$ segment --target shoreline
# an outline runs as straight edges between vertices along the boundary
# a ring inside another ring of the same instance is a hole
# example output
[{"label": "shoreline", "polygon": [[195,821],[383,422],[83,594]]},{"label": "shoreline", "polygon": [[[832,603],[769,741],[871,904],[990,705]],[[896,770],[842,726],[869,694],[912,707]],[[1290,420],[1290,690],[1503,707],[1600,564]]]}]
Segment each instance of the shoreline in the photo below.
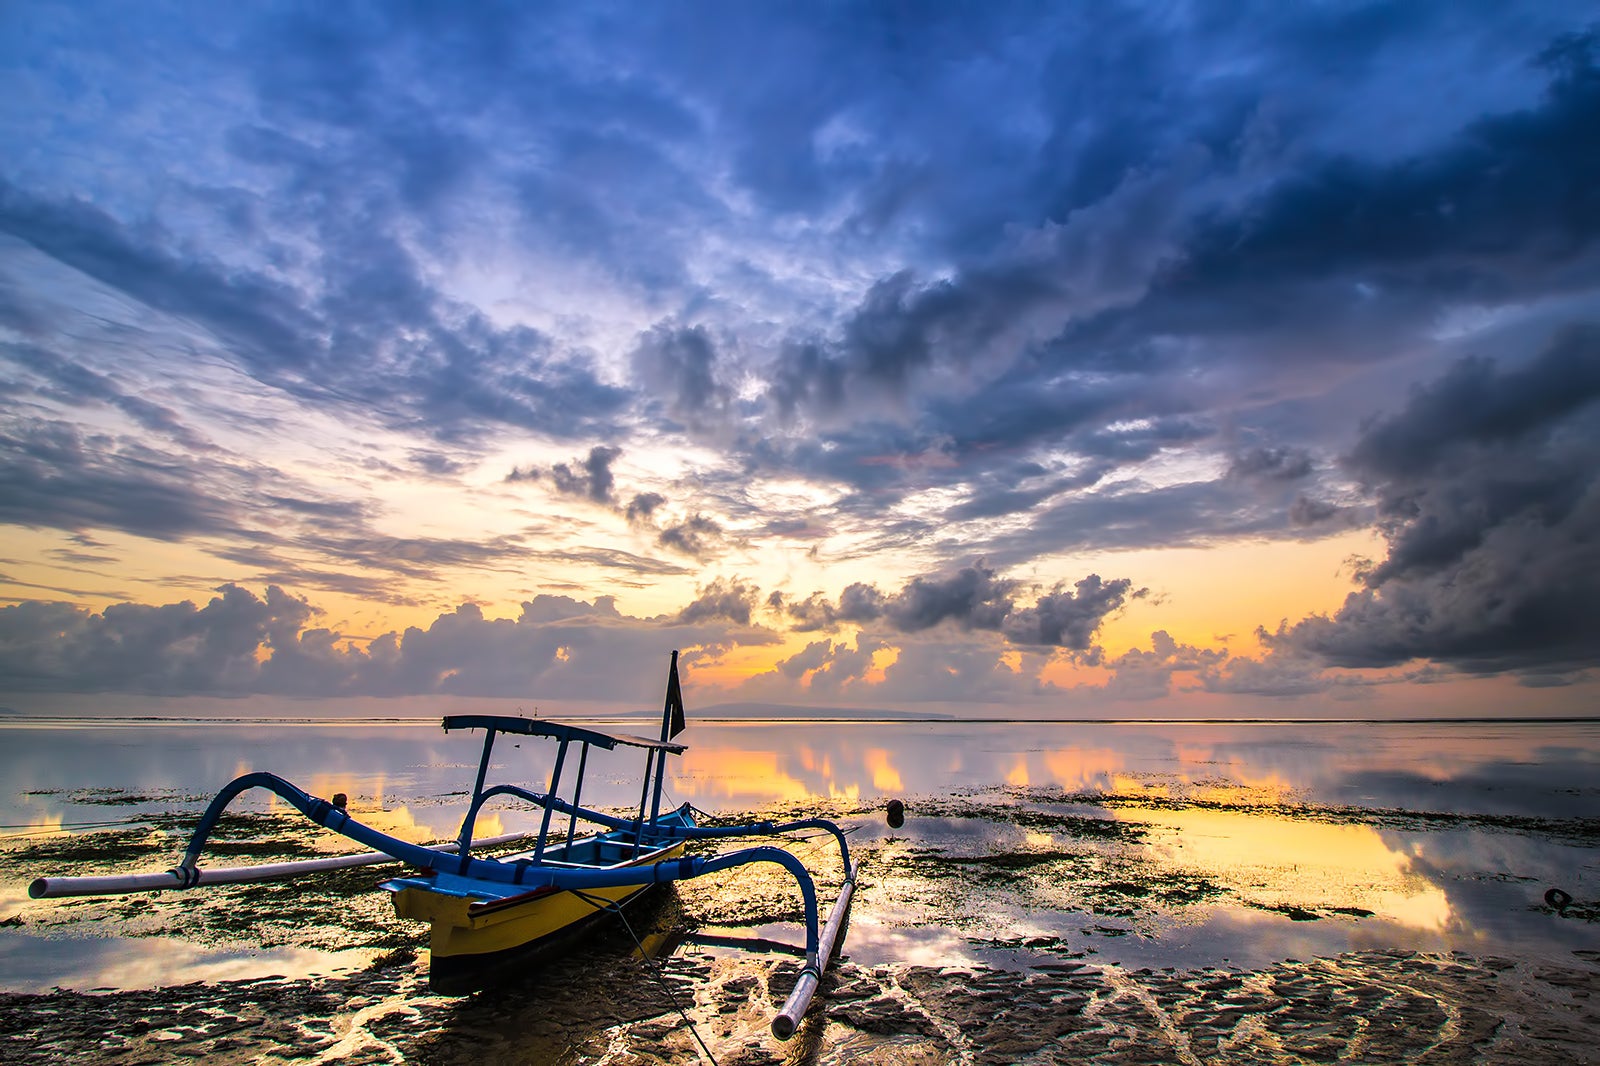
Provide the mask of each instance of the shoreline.
[{"label": "shoreline", "polygon": [[0,994],[0,1058],[15,1066],[74,1061],[122,1066],[181,1057],[214,1062],[421,1062],[478,1066],[535,1061],[556,1064],[625,1060],[649,1066],[697,1060],[696,1036],[723,1066],[846,1061],[1001,1064],[1032,1058],[1122,1066],[1239,1058],[1252,1061],[1596,1061],[1600,1008],[1600,951],[1579,950],[1569,966],[1414,952],[1359,952],[1250,970],[1210,968],[1189,973],[1081,964],[1017,971],[947,967],[859,966],[845,959],[824,982],[825,993],[791,1042],[778,1044],[765,1029],[797,971],[797,964],[679,954],[653,961],[621,952],[604,967],[576,958],[523,982],[458,1000],[430,996],[416,956],[401,951],[356,974],[298,979],[264,978],[101,993]]},{"label": "shoreline", "polygon": [[[0,914],[0,958],[20,973],[21,949],[38,950],[42,986],[70,966],[69,947],[114,945],[129,952],[127,970],[84,961],[79,981],[95,991],[0,992],[0,1061],[24,1064],[69,1061],[130,1065],[198,1055],[215,1062],[418,1061],[483,1066],[501,1062],[694,1061],[702,1038],[720,1063],[1079,1061],[1093,1063],[1443,1059],[1584,1062],[1600,1044],[1600,907],[1584,874],[1600,845],[1600,820],[1315,803],[1242,783],[1201,783],[1178,795],[1152,775],[1115,794],[1005,785],[911,798],[904,827],[886,828],[879,805],[848,798],[773,804],[726,818],[784,820],[802,809],[848,822],[863,871],[843,958],[795,1040],[779,1045],[766,1032],[799,967],[780,948],[794,939],[794,885],[757,869],[673,888],[628,914],[652,961],[617,927],[517,984],[458,1000],[426,993],[425,929],[393,916],[371,870],[348,870],[305,881],[7,905]],[[17,872],[162,868],[176,851],[204,797],[105,788],[79,799],[127,810],[138,822],[119,829],[0,841]],[[221,865],[322,855],[328,837],[270,809],[232,813],[219,841]],[[247,970],[200,970],[199,947],[257,956]],[[1550,876],[1570,874],[1573,903],[1560,911],[1539,902]],[[836,863],[812,863],[824,897],[837,887]],[[317,975],[306,971],[370,958],[365,969]],[[370,799],[363,818],[403,817]],[[665,989],[695,1022],[692,1034]]]}]

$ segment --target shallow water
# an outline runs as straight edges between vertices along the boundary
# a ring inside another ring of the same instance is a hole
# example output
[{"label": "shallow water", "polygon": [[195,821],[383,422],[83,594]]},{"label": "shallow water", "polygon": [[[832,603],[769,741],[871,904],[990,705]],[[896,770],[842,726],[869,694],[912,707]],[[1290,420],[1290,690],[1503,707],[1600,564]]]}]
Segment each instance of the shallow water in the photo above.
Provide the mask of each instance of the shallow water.
[{"label": "shallow water", "polygon": [[[795,979],[800,908],[793,882],[774,866],[752,867],[675,886],[629,909],[630,923],[496,991],[452,1001],[426,993],[426,929],[392,915],[375,866],[302,880],[97,899],[30,901],[25,886],[34,875],[167,869],[211,794],[238,773],[269,768],[322,796],[345,792],[358,819],[417,841],[453,836],[480,747],[476,737],[401,723],[8,723],[0,726],[0,808],[7,876],[0,884],[0,1059],[17,1063],[165,1061],[175,1049],[216,1062],[703,1062],[702,1042],[717,1063],[1147,1062],[1376,1060],[1587,1061],[1600,1034],[1600,723],[1301,724],[693,723],[669,781],[669,802],[693,802],[711,821],[821,814],[842,822],[862,871],[844,954],[794,1042],[778,1046],[765,1028]],[[212,841],[212,865],[249,864],[353,849],[261,792],[244,796]],[[638,807],[637,761],[595,756],[584,802],[621,811]],[[550,769],[548,744],[497,747],[494,777],[542,785]],[[831,901],[842,872],[830,837],[793,842]],[[536,827],[529,810],[511,804],[484,812],[480,835]],[[883,817],[888,798],[906,802],[907,822],[892,830]],[[1543,901],[1551,886],[1575,898],[1559,912]]]},{"label": "shallow water", "polygon": [[[868,860],[853,913],[848,952],[857,964],[971,965],[1023,969],[1066,959],[1151,967],[1261,966],[1358,950],[1464,951],[1563,961],[1575,947],[1600,947],[1600,723],[856,723],[696,722],[680,739],[691,746],[669,775],[668,800],[691,802],[714,817],[823,810],[854,826],[852,847]],[[346,872],[332,889],[286,885],[139,896],[111,901],[28,901],[25,886],[34,875],[167,868],[178,858],[187,829],[216,788],[247,770],[272,769],[322,797],[345,791],[358,818],[413,840],[453,837],[480,748],[476,734],[446,734],[433,723],[10,723],[0,726],[0,819],[10,860],[0,899],[0,989],[136,988],[183,980],[331,972],[364,965],[380,952],[426,941],[421,928],[389,916],[373,871]],[[680,897],[703,952],[720,957],[739,939],[798,943],[792,886],[753,874],[683,887]],[[354,849],[317,828],[302,829],[271,796],[256,792],[235,805],[266,820],[217,865]],[[638,760],[596,751],[585,784],[584,802],[615,810],[636,807]],[[505,739],[495,751],[493,779],[544,783],[553,745]],[[478,823],[479,835],[537,828],[526,807],[493,807]],[[800,845],[825,881],[838,879],[837,861],[819,841]],[[889,797],[907,802],[908,823],[890,831],[881,814]],[[1578,904],[1559,914],[1542,901],[1548,888],[1565,890]],[[609,727],[647,733],[648,722]]]}]

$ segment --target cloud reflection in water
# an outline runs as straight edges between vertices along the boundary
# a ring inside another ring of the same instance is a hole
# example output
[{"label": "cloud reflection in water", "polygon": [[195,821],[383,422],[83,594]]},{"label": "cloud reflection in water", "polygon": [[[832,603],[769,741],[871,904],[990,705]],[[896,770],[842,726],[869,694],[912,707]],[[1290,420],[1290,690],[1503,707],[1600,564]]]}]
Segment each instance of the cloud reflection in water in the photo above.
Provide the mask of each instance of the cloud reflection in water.
[{"label": "cloud reflection in water", "polygon": [[[1020,966],[1050,952],[1148,964],[1185,965],[1377,947],[1515,949],[1557,956],[1570,950],[1571,925],[1537,910],[1543,888],[1557,884],[1582,899],[1600,899],[1600,851],[1577,828],[1600,817],[1600,727],[1594,724],[884,723],[701,722],[681,737],[689,751],[669,766],[668,795],[721,815],[779,805],[828,809],[860,827],[851,844],[875,861],[853,918],[852,952],[862,961],[924,959],[954,964],[1010,951]],[[322,795],[346,791],[360,819],[414,840],[455,834],[478,745],[474,738],[442,735],[430,724],[201,725],[0,726],[1,823],[44,830],[101,820],[195,815],[234,770],[272,769]],[[629,810],[638,804],[637,765],[595,751],[584,792],[585,804]],[[553,754],[545,744],[495,750],[495,779],[545,787]],[[478,829],[486,834],[537,827],[527,806],[508,801],[485,810]],[[891,797],[907,801],[908,822],[890,833],[881,806]],[[163,864],[181,849],[180,833],[164,829]],[[8,913],[29,909],[18,888],[4,897]],[[96,981],[67,948],[60,964]],[[1065,821],[1066,828],[1028,822],[1029,813]],[[339,851],[344,842],[327,833],[314,846]],[[1108,823],[1133,830],[1117,838],[1099,832]],[[266,809],[269,800],[255,794],[243,809]],[[66,871],[28,868],[19,877]]]},{"label": "cloud reflection in water", "polygon": [[1363,910],[1420,930],[1441,931],[1452,921],[1453,913],[1447,893],[1413,868],[1412,856],[1389,845],[1383,834],[1371,826],[1332,824],[1247,811],[1225,811],[1195,808],[1161,809],[1133,807],[1118,808],[1117,816],[1158,828],[1162,835],[1151,842],[1151,850],[1176,872],[1199,874],[1238,887],[1244,899],[1270,907],[1297,907],[1312,899],[1330,909]]}]

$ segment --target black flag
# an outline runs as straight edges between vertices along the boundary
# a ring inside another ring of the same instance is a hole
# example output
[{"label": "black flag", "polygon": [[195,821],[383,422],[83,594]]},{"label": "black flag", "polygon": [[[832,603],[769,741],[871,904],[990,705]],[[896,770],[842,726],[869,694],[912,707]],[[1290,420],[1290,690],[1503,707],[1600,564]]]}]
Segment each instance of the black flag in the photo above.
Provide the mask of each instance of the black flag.
[{"label": "black flag", "polygon": [[683,731],[686,725],[685,714],[677,667],[678,651],[673,650],[667,686],[663,720],[663,741],[670,740]]}]

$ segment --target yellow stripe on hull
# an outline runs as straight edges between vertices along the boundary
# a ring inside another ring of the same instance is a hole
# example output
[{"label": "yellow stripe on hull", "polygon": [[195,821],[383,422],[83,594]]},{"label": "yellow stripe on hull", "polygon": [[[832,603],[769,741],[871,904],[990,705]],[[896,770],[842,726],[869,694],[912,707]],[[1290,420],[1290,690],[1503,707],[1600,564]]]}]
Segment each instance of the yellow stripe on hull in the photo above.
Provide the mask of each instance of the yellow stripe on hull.
[{"label": "yellow stripe on hull", "polygon": [[[430,922],[430,948],[435,964],[441,960],[469,961],[461,956],[489,955],[526,946],[553,935],[597,914],[600,898],[618,904],[650,885],[647,881],[638,884],[583,890],[593,903],[567,890],[532,895],[524,902],[497,907],[495,903],[439,894],[419,887],[404,887],[393,895],[396,915]],[[651,863],[678,858],[685,852],[683,843],[648,856]]]}]

